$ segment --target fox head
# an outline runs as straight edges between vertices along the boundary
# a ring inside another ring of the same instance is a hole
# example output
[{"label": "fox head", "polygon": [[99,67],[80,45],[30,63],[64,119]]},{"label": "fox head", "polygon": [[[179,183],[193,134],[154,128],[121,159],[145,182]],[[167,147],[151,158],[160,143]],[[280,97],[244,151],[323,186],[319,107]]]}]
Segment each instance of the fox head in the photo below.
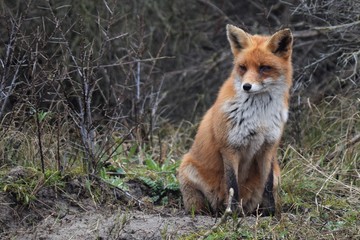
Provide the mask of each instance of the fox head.
[{"label": "fox head", "polygon": [[234,56],[234,67],[233,74],[235,74],[235,85],[238,90],[246,93],[253,94],[270,91],[272,91],[277,88],[286,89],[290,88],[292,81],[292,66],[291,61],[293,37],[290,29],[284,29],[277,32],[270,36],[251,35],[239,28],[232,25],[227,25],[227,36],[230,43],[231,49]]}]

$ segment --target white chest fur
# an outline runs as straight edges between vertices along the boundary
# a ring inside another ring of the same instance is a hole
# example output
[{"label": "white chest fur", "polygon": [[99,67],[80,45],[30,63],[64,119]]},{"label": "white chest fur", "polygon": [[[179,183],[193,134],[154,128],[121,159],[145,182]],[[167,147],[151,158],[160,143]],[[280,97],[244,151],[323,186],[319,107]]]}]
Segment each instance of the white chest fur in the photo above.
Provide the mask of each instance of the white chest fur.
[{"label": "white chest fur", "polygon": [[273,93],[269,92],[250,94],[243,92],[237,96],[232,100],[227,101],[223,106],[223,110],[227,116],[229,129],[228,140],[229,145],[237,148],[242,147],[248,148],[250,154],[254,154],[261,146],[265,142],[271,143],[276,141],[281,137],[283,125],[287,120],[288,110],[284,105],[283,93],[278,91]]}]

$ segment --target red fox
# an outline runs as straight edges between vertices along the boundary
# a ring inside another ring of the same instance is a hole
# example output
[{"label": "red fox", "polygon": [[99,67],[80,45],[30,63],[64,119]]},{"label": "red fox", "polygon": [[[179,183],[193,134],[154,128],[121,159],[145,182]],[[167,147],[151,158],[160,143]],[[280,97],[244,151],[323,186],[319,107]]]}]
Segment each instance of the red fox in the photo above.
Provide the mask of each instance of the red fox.
[{"label": "red fox", "polygon": [[[278,213],[277,207],[278,203],[277,189],[280,181],[280,169],[276,154],[283,130],[288,117],[289,92],[292,84],[292,76],[293,72],[291,59],[293,39],[291,31],[287,29],[280,30],[271,36],[252,35],[233,25],[227,25],[227,36],[234,59],[234,66],[229,78],[225,82],[221,88],[214,104],[207,112],[200,123],[194,142],[188,153],[184,155],[178,173],[178,177],[186,211],[205,212],[209,210],[218,211],[230,203],[231,209],[241,213],[249,214],[258,209],[265,215]],[[234,194],[232,203],[227,202],[230,187],[234,189]]]}]

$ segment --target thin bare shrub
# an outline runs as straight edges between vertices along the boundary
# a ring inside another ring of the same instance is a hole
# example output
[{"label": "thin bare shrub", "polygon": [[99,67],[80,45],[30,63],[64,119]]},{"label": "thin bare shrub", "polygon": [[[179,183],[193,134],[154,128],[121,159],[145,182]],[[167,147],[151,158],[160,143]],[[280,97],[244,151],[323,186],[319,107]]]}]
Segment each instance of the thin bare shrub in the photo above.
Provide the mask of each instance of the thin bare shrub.
[{"label": "thin bare shrub", "polygon": [[[150,141],[160,121],[158,113],[161,109],[160,103],[163,99],[162,87],[164,79],[156,68],[158,62],[163,59],[162,52],[164,43],[160,44],[158,49],[154,54],[148,53],[144,46],[147,40],[143,28],[144,23],[140,16],[136,23],[129,26],[126,20],[128,13],[118,5],[116,1],[104,1],[99,5],[85,1],[76,2],[28,1],[24,4],[16,2],[2,3],[3,19],[7,19],[7,25],[1,26],[2,40],[6,50],[1,56],[2,69],[1,74],[1,96],[0,103],[1,135],[7,136],[15,131],[23,131],[30,136],[35,133],[37,161],[43,172],[48,168],[56,168],[62,171],[81,160],[86,173],[95,173],[110,159],[120,152],[115,150],[126,141],[131,141],[141,149]],[[9,158],[14,140],[10,137],[1,155],[3,164],[15,164],[21,159]],[[46,148],[53,141],[57,146],[49,153]]]}]

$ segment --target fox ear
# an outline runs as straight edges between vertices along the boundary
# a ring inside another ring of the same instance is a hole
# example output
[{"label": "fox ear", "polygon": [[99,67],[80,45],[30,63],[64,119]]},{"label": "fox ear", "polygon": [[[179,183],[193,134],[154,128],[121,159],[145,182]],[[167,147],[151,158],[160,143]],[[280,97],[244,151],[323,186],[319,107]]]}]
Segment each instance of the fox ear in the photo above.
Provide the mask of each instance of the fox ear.
[{"label": "fox ear", "polygon": [[292,33],[291,33],[290,29],[283,29],[273,34],[270,39],[268,43],[268,46],[271,51],[271,52],[280,57],[287,58],[291,55],[293,39]]},{"label": "fox ear", "polygon": [[249,35],[246,32],[239,28],[229,24],[228,23],[226,27],[227,31],[227,37],[231,47],[232,53],[235,55],[241,51],[243,49],[247,47],[249,39]]}]

